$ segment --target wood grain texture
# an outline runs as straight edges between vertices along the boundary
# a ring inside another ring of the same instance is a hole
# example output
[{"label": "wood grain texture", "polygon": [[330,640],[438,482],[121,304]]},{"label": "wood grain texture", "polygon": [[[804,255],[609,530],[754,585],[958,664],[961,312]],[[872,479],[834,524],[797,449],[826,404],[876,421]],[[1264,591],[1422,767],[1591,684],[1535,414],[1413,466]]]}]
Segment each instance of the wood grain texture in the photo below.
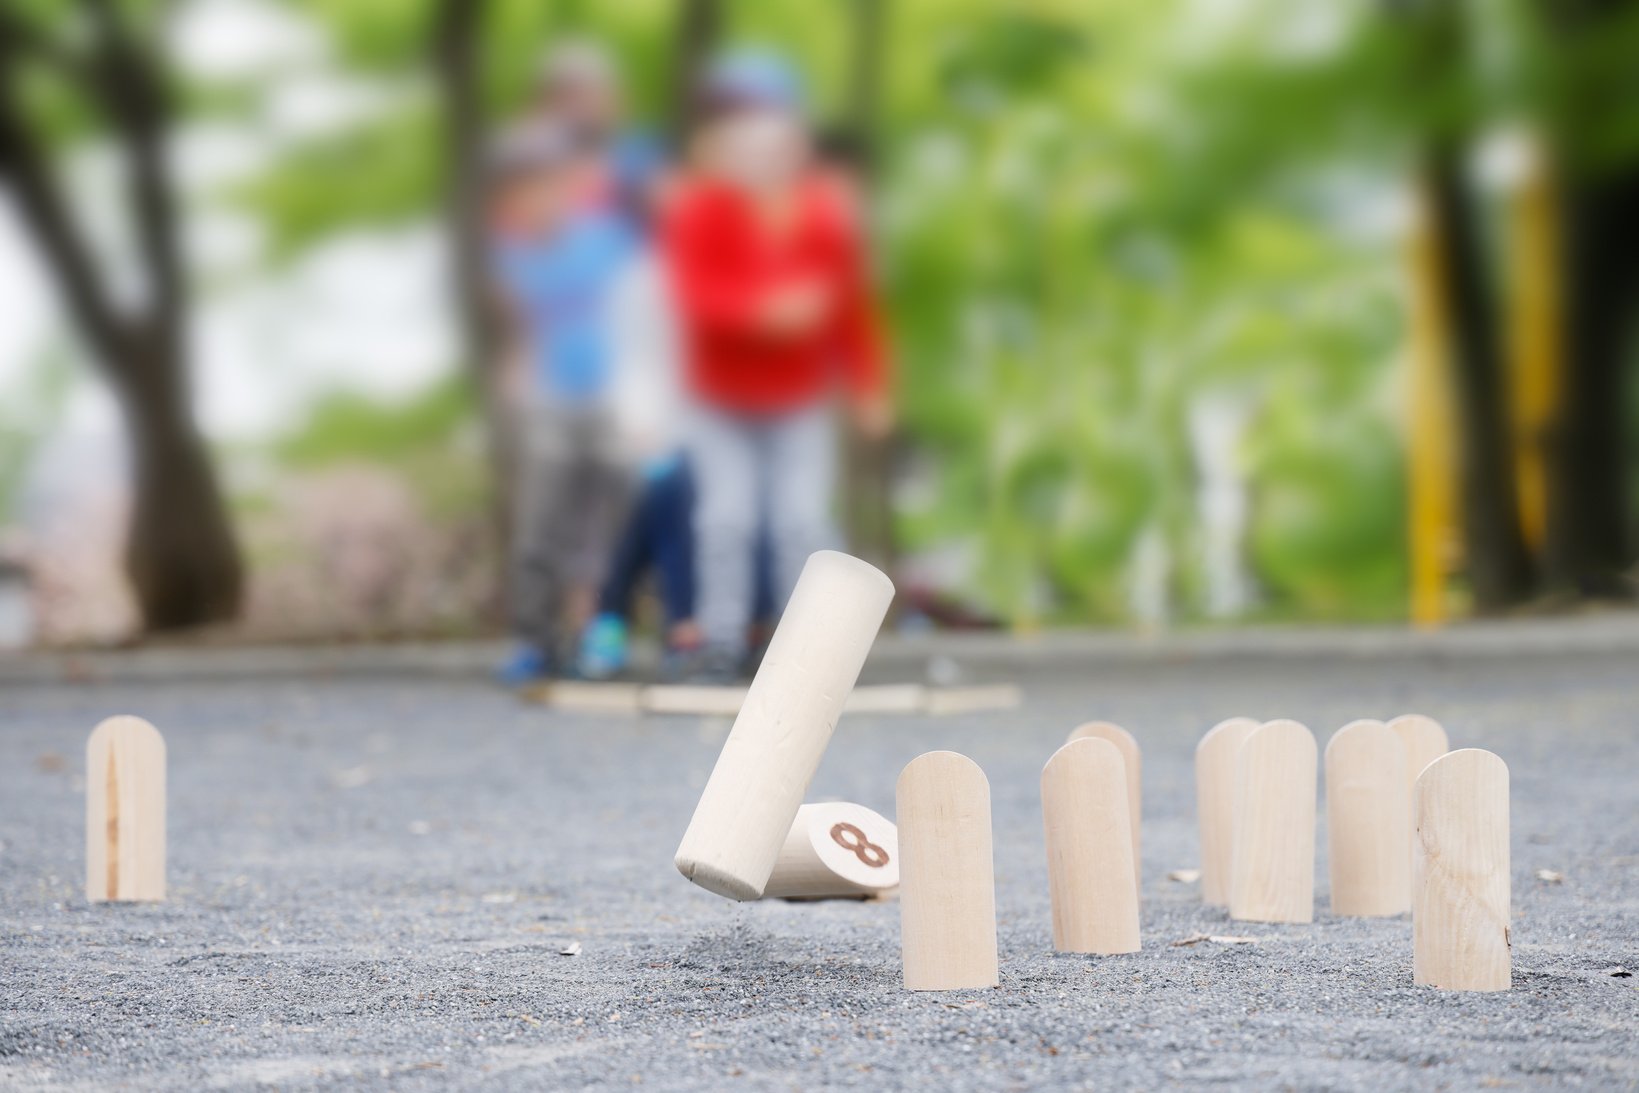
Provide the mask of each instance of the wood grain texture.
[{"label": "wood grain texture", "polygon": [[1196,793],[1200,851],[1201,892],[1204,903],[1214,906],[1228,906],[1233,842],[1234,788],[1238,753],[1247,736],[1261,725],[1253,718],[1237,717],[1220,722],[1198,742],[1195,752]]},{"label": "wood grain texture", "polygon": [[880,896],[897,889],[900,871],[897,829],[891,821],[865,806],[844,802],[802,804],[784,843],[764,891],[764,898],[804,899],[865,898]]},{"label": "wood grain texture", "polygon": [[1311,923],[1314,911],[1315,833],[1317,782],[1317,747],[1308,728],[1295,721],[1279,720],[1264,724],[1249,735],[1237,754],[1230,895],[1230,916],[1238,920],[1283,923]]},{"label": "wood grain texture", "polygon": [[1329,741],[1324,755],[1331,900],[1332,913],[1347,916],[1393,916],[1410,911],[1410,806],[1405,771],[1405,747],[1399,736],[1380,721],[1357,720],[1341,728]]},{"label": "wood grain texture", "polygon": [[990,794],[985,774],[971,759],[953,752],[935,751],[918,756],[901,772],[896,789],[898,834],[901,859],[901,932],[904,987],[918,992],[996,987],[999,981],[995,916]]},{"label": "wood grain texture", "polygon": [[1397,717],[1388,722],[1388,727],[1398,735],[1406,748],[1407,764],[1408,810],[1416,781],[1429,764],[1450,750],[1446,729],[1435,719],[1419,714],[1409,714]]},{"label": "wood grain texture", "polygon": [[1131,771],[1119,746],[1103,736],[1088,736],[1066,742],[1049,760],[1040,776],[1055,948],[1062,952],[1112,954],[1136,952],[1140,949],[1138,890],[1132,864],[1131,814],[1126,796]]},{"label": "wood grain texture", "polygon": [[100,723],[88,738],[86,789],[87,900],[92,901],[160,901],[166,898],[166,747],[160,734],[149,722],[132,716],[115,716]]},{"label": "wood grain texture", "polygon": [[1496,754],[1478,749],[1461,749],[1437,759],[1420,774],[1415,791],[1413,903],[1414,980],[1418,984],[1463,991],[1504,991],[1511,986],[1510,792],[1508,767]]},{"label": "wood grain texture", "polygon": [[710,891],[739,901],[760,897],[894,594],[891,581],[872,565],[839,552],[822,551],[809,557],[675,855],[675,865],[686,878]]},{"label": "wood grain texture", "polygon": [[1105,739],[1116,746],[1123,760],[1127,799],[1130,813],[1129,826],[1131,838],[1135,888],[1142,890],[1141,836],[1142,828],[1142,754],[1136,739],[1127,731],[1114,723],[1105,721],[1092,721],[1083,724],[1071,732],[1067,742],[1085,738]]}]

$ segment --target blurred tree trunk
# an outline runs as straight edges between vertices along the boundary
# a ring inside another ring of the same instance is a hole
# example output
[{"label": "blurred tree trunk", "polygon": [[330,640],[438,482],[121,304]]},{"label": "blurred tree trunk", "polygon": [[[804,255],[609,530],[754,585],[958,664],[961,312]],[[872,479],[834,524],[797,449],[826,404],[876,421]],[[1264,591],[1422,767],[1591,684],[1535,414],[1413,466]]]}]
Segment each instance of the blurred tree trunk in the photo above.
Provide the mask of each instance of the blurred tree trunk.
[{"label": "blurred tree trunk", "polygon": [[[243,573],[238,548],[208,453],[191,417],[187,325],[191,303],[182,266],[175,187],[166,158],[166,142],[174,121],[168,87],[153,48],[128,24],[116,0],[80,0],[84,36],[72,51],[43,35],[12,8],[0,8],[0,171],[82,337],[118,396],[132,443],[135,478],[126,560],[144,627],[153,632],[232,619],[242,603]],[[144,277],[145,298],[128,307],[118,305],[53,168],[45,128],[25,110],[22,69],[32,63],[53,65],[94,101],[106,122],[126,175],[125,195],[136,241],[135,257]]]},{"label": "blurred tree trunk", "polygon": [[[1632,58],[1622,58],[1614,74],[1597,65],[1574,67],[1554,121],[1562,205],[1563,357],[1558,423],[1552,438],[1546,557],[1547,576],[1554,589],[1581,596],[1631,598],[1635,589],[1624,573],[1635,561],[1629,523],[1632,515],[1630,449],[1634,372],[1639,351],[1639,166],[1632,158],[1618,166],[1590,163],[1589,149],[1601,143],[1596,133],[1621,106],[1611,93],[1631,89]],[[1580,0],[1544,4],[1548,33],[1584,42],[1618,19],[1630,18],[1639,4],[1636,0]]]},{"label": "blurred tree trunk", "polygon": [[[452,260],[452,278],[461,338],[461,354],[483,417],[491,483],[491,525],[497,548],[503,551],[510,540],[517,440],[513,412],[498,381],[502,338],[487,273],[483,213],[484,161],[488,127],[484,103],[482,38],[490,9],[488,0],[440,0],[432,23],[431,58],[440,97],[443,121],[445,175],[445,220]],[[494,603],[500,606],[505,566],[501,566]]]},{"label": "blurred tree trunk", "polygon": [[1460,433],[1461,496],[1466,560],[1476,608],[1483,613],[1495,613],[1529,600],[1534,590],[1534,573],[1522,534],[1510,442],[1506,372],[1498,330],[1493,287],[1486,276],[1486,258],[1463,177],[1460,143],[1440,138],[1429,151],[1423,168],[1438,249],[1443,299],[1448,309],[1451,343],[1448,350]]},{"label": "blurred tree trunk", "polygon": [[1628,377],[1636,347],[1636,318],[1639,314],[1639,172],[1629,171],[1622,176],[1581,180],[1566,187],[1564,374],[1561,381],[1561,415],[1550,449],[1553,462],[1546,553],[1548,577],[1555,589],[1591,597],[1631,597],[1633,589],[1622,574],[1633,561],[1628,531],[1629,508],[1628,421],[1632,403]]},{"label": "blurred tree trunk", "polygon": [[[881,161],[881,109],[887,0],[850,0],[850,48],[843,144],[866,197]],[[897,557],[892,500],[893,471],[899,446],[897,437],[869,438],[851,433],[846,448],[846,499],[844,509],[847,536],[852,550],[892,575]]]},{"label": "blurred tree trunk", "polygon": [[700,75],[718,46],[723,27],[723,9],[720,0],[679,0],[674,36],[670,133],[680,152],[695,119],[697,104],[697,88]]}]

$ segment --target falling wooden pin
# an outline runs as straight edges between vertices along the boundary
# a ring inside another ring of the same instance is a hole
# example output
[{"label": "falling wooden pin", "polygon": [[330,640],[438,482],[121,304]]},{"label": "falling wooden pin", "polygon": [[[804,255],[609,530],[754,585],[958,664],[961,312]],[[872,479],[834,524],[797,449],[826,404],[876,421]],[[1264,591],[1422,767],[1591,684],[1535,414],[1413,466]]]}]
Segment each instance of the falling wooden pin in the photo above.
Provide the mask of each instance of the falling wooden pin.
[{"label": "falling wooden pin", "polygon": [[1236,766],[1240,747],[1260,723],[1252,718],[1238,717],[1220,722],[1198,742],[1195,751],[1197,810],[1200,846],[1200,877],[1202,898],[1207,905],[1226,906],[1229,902]]},{"label": "falling wooden pin", "polygon": [[1325,781],[1332,913],[1347,916],[1393,916],[1410,910],[1410,876],[1407,859],[1410,842],[1409,798],[1405,776],[1405,747],[1399,736],[1380,721],[1357,720],[1341,728],[1330,740],[1325,750]]},{"label": "falling wooden pin", "polygon": [[810,555],[722,749],[674,858],[677,869],[695,884],[735,900],[752,900],[762,895],[807,790],[886,613],[894,588],[888,577],[864,561],[832,550]]},{"label": "falling wooden pin", "polygon": [[115,716],[102,721],[88,738],[86,791],[87,899],[91,901],[160,901],[166,898],[166,747],[161,735],[149,722],[133,716]]},{"label": "falling wooden pin", "polygon": [[1294,720],[1276,720],[1263,725],[1249,735],[1238,753],[1235,784],[1230,914],[1236,920],[1282,923],[1305,923],[1313,921],[1314,844],[1317,777],[1317,752],[1314,738],[1307,728]]},{"label": "falling wooden pin", "polygon": [[857,804],[842,802],[807,803],[800,807],[764,891],[764,898],[804,899],[865,898],[886,894],[898,886],[900,873],[898,841],[895,825],[873,810]]},{"label": "falling wooden pin", "polygon": [[999,982],[994,899],[994,875],[989,784],[982,770],[970,759],[954,752],[936,751],[917,756],[899,775],[896,792],[901,871],[900,878],[901,932],[904,986],[915,992],[995,987]]},{"label": "falling wooden pin", "polygon": [[1054,942],[1057,951],[1107,954],[1130,953],[1140,950],[1138,896],[1132,863],[1131,815],[1126,797],[1130,773],[1120,749],[1108,739],[1088,735],[1063,745],[1044,766],[1041,782]]},{"label": "falling wooden pin", "polygon": [[1072,731],[1067,742],[1085,738],[1105,739],[1117,747],[1124,765],[1127,800],[1130,814],[1129,825],[1131,838],[1135,888],[1142,890],[1141,845],[1142,809],[1142,762],[1141,749],[1132,734],[1114,723],[1104,721],[1091,721]]},{"label": "falling wooden pin", "polygon": [[1413,907],[1414,982],[1450,990],[1477,991],[1507,990],[1511,985],[1509,795],[1509,771],[1497,755],[1480,749],[1462,749],[1438,758],[1421,773],[1415,791]]}]

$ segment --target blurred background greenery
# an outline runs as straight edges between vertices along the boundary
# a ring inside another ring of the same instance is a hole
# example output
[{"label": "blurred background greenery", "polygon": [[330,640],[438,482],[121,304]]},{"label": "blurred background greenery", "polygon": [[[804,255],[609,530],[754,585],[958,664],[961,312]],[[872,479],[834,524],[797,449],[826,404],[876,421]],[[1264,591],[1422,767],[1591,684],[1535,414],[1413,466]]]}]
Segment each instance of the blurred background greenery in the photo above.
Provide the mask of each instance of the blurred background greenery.
[{"label": "blurred background greenery", "polygon": [[[289,412],[249,429],[202,420],[233,516],[221,533],[138,474],[135,498],[217,545],[191,561],[269,634],[442,632],[481,628],[493,593],[494,457],[481,390],[488,353],[461,266],[473,235],[466,173],[485,130],[524,106],[544,47],[565,34],[602,40],[621,60],[638,123],[670,132],[692,67],[719,45],[752,41],[790,54],[808,77],[818,120],[862,157],[898,368],[905,437],[890,461],[891,545],[903,583],[1016,626],[1241,619],[1406,619],[1419,551],[1441,579],[1428,617],[1622,590],[1634,525],[1633,263],[1610,256],[1630,239],[1638,131],[1639,4],[1401,0],[1317,5],[1296,0],[807,0],[586,0],[207,0],[178,4],[3,0],[6,65],[0,147],[21,221],[81,338],[14,352],[0,409],[0,510],[22,522],[29,461],[66,419],[63,370],[98,359],[132,420],[145,414],[131,340],[82,332],[125,302],[78,303],[28,192],[27,160],[104,149],[135,164],[135,278],[150,285],[132,335],[172,328],[174,368],[253,392],[259,382],[211,357],[210,340],[188,337],[223,295],[284,276],[337,242],[432,231],[431,267],[444,271],[438,362],[389,390],[354,383],[344,353],[287,398]],[[187,133],[258,134],[260,153],[196,185],[180,165],[170,179],[184,286],[167,292],[167,245],[142,238],[143,125],[175,147]],[[198,582],[157,580],[136,556],[136,619],[158,629],[238,615]],[[1563,484],[1594,459],[1613,480],[1548,508],[1548,531],[1534,534],[1520,464],[1535,452]],[[128,118],[104,89],[135,77],[120,67],[131,43],[168,99],[157,119]],[[1556,447],[1521,423],[1533,374],[1549,376],[1556,435],[1598,432],[1598,451]],[[189,224],[215,215],[254,229],[229,261],[190,260]],[[285,61],[199,63],[264,26],[309,43]],[[1416,417],[1411,372],[1431,368],[1453,400],[1446,417]],[[1416,428],[1449,430],[1454,448],[1417,471],[1407,464]],[[1450,492],[1454,515],[1414,529],[1414,489]],[[320,71],[319,125],[275,124]],[[1521,349],[1520,312],[1548,315],[1547,345]],[[89,89],[56,54],[79,50],[103,76]],[[1434,330],[1421,365],[1411,324],[1421,295]],[[1623,285],[1579,315],[1584,278]],[[1552,178],[1556,204],[1534,213],[1517,198]],[[1530,250],[1532,215],[1570,244]],[[1413,244],[1422,232],[1441,256],[1420,278]],[[1521,296],[1513,290],[1521,264],[1550,270]],[[1616,498],[1615,535],[1586,526]],[[1602,226],[1607,244],[1590,258],[1574,244]],[[159,553],[204,549],[151,531]],[[1619,331],[1591,350],[1581,322]],[[272,325],[323,321],[291,310]]]}]

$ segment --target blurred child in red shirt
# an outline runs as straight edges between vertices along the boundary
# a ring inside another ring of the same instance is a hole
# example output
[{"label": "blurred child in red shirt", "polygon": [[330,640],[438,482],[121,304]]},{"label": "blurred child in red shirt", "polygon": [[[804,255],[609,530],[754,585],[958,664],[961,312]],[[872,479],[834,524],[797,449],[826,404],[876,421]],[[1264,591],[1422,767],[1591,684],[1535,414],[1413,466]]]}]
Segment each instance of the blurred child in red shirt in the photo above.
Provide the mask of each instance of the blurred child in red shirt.
[{"label": "blurred child in red shirt", "polygon": [[702,123],[693,140],[689,173],[670,194],[662,217],[661,241],[683,338],[686,385],[693,402],[687,445],[696,481],[697,617],[707,643],[706,678],[730,677],[741,669],[752,608],[754,541],[765,521],[772,545],[776,601],[782,607],[809,553],[837,544],[831,511],[837,459],[831,408],[839,389],[847,398],[858,426],[876,435],[892,424],[884,355],[869,286],[861,231],[847,190],[815,168],[795,75],[780,60],[762,53],[730,54],[712,67],[703,87]]}]

